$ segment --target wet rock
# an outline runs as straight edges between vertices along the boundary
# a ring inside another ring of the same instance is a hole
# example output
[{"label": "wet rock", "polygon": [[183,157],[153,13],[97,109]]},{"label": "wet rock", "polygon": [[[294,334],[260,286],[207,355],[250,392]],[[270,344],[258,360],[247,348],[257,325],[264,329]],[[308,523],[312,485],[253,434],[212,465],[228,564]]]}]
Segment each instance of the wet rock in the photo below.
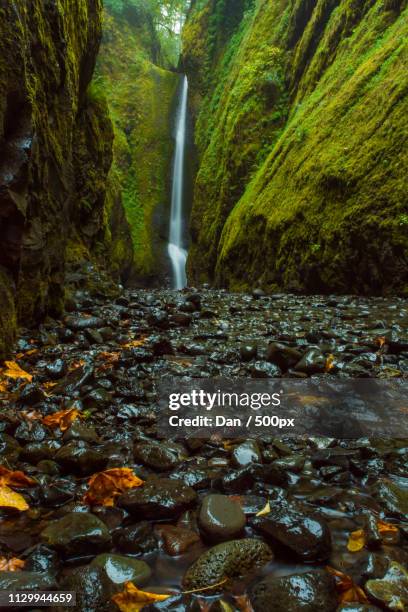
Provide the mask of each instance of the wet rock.
[{"label": "wet rock", "polygon": [[87,317],[73,316],[69,316],[65,318],[65,325],[69,328],[74,331],[83,331],[89,329],[94,329],[102,327],[106,324],[101,318],[97,317]]},{"label": "wet rock", "polygon": [[46,460],[46,459],[38,462],[37,467],[40,473],[52,476],[55,476],[60,474],[60,469],[57,463],[51,460]]},{"label": "wet rock", "polygon": [[235,502],[225,495],[213,494],[204,497],[200,510],[198,519],[199,525],[204,537],[212,542],[222,542],[239,536],[243,532],[246,522],[245,515],[238,503]]},{"label": "wet rock", "polygon": [[24,591],[28,590],[33,591],[43,591],[54,590],[59,587],[55,577],[51,573],[43,572],[19,571],[16,572],[1,571],[0,574],[0,591],[10,590],[15,591]]},{"label": "wet rock", "polygon": [[224,543],[218,544],[201,555],[187,571],[183,579],[183,586],[186,590],[197,589],[214,585],[222,581],[226,578],[231,579],[243,576],[268,563],[272,559],[273,555],[272,551],[267,544],[259,540],[253,539],[244,539],[240,540],[234,540]]},{"label": "wet rock", "polygon": [[61,448],[61,443],[57,442],[59,441],[52,440],[41,442],[35,442],[27,444],[23,449],[20,456],[23,460],[28,462],[34,465],[40,462],[40,461],[52,459],[56,452]]},{"label": "wet rock", "polygon": [[33,406],[45,400],[46,397],[44,392],[38,384],[30,383],[25,386],[20,392],[19,397],[19,401],[23,404],[29,406]]},{"label": "wet rock", "polygon": [[134,450],[134,457],[136,461],[146,466],[159,471],[169,471],[179,464],[183,457],[183,449],[180,445],[172,444],[166,444],[162,442],[148,441],[144,441],[135,445]]},{"label": "wet rock", "polygon": [[100,410],[105,407],[106,407],[111,403],[112,395],[105,388],[99,387],[90,391],[86,396],[83,401],[86,409],[95,410]]},{"label": "wet rock", "polygon": [[310,375],[321,373],[325,372],[326,362],[326,358],[321,351],[317,348],[310,348],[295,366],[295,371],[304,373]]},{"label": "wet rock", "polygon": [[25,562],[24,570],[30,572],[56,574],[60,567],[60,560],[57,552],[41,544],[39,544],[30,549],[27,550],[22,557]]},{"label": "wet rock", "polygon": [[274,343],[269,344],[267,352],[267,361],[275,364],[284,371],[285,371],[297,364],[302,357],[302,353],[298,350],[287,345],[280,343]]},{"label": "wet rock", "polygon": [[375,487],[375,494],[378,500],[386,509],[391,514],[403,518],[408,517],[408,488],[403,488],[396,483],[386,478],[380,479]]},{"label": "wet rock", "polygon": [[258,350],[257,345],[253,344],[243,344],[240,348],[240,354],[242,361],[247,362],[251,361],[252,359],[256,358]]},{"label": "wet rock", "polygon": [[113,540],[115,545],[121,552],[131,554],[148,553],[154,551],[157,547],[157,541],[152,528],[151,524],[146,521],[143,521],[135,525],[129,526],[125,528],[117,530],[113,535]]},{"label": "wet rock", "polygon": [[136,586],[141,587],[147,584],[151,576],[152,572],[148,564],[143,561],[116,554],[103,553],[97,556],[91,563],[91,567],[98,567],[102,568],[110,580],[115,584],[122,584],[128,581],[133,582]]},{"label": "wet rock", "polygon": [[307,513],[302,509],[294,504],[282,500],[271,504],[271,512],[266,516],[253,519],[253,527],[266,538],[281,545],[298,559],[304,562],[322,562],[329,558],[331,551],[331,540],[330,531],[326,523],[321,519]]},{"label": "wet rock", "polygon": [[134,516],[142,518],[148,517],[153,520],[164,519],[176,519],[180,514],[194,505],[196,501],[196,492],[191,488],[178,481],[162,478],[148,481],[142,486],[132,490],[120,497],[118,501],[118,505],[124,508]]},{"label": "wet rock", "polygon": [[40,422],[36,421],[34,423],[30,423],[23,421],[17,428],[14,434],[15,438],[20,442],[41,442],[45,440],[47,436],[47,430]]},{"label": "wet rock", "polygon": [[169,318],[166,312],[159,309],[153,309],[148,315],[147,320],[149,325],[161,329],[168,329],[169,325]]},{"label": "wet rock", "polygon": [[232,452],[231,457],[233,465],[239,468],[254,464],[255,463],[262,463],[262,455],[258,445],[256,441],[248,440],[234,448]]},{"label": "wet rock", "polygon": [[174,314],[170,317],[170,321],[174,326],[183,327],[189,327],[192,321],[192,316],[187,313],[180,312]]},{"label": "wet rock", "polygon": [[73,499],[76,491],[76,484],[74,481],[66,479],[57,479],[50,482],[46,481],[42,487],[40,493],[40,497],[43,505],[47,507],[58,507]]},{"label": "wet rock", "polygon": [[71,473],[79,473],[84,475],[88,475],[103,470],[107,463],[108,459],[99,452],[91,447],[85,442],[81,440],[74,440],[63,446],[55,455],[54,459],[61,467],[64,472]]},{"label": "wet rock", "polygon": [[404,567],[396,562],[392,562],[383,578],[375,580],[368,580],[365,585],[365,589],[370,598],[380,605],[392,610],[404,610],[408,609],[408,573]]},{"label": "wet rock", "polygon": [[116,589],[102,568],[89,566],[78,567],[73,570],[65,577],[61,583],[60,588],[65,591],[72,591],[76,592],[76,603],[75,607],[59,607],[54,610],[60,612],[68,612],[72,611],[83,612],[101,612],[108,611],[111,607],[110,601]]},{"label": "wet rock", "polygon": [[0,433],[0,456],[8,461],[13,462],[17,459],[21,451],[21,447],[17,441],[12,437],[4,433]]},{"label": "wet rock", "polygon": [[47,364],[45,371],[46,376],[52,380],[58,380],[66,374],[67,370],[67,366],[66,362],[62,359],[57,359],[51,363]]},{"label": "wet rock", "polygon": [[246,467],[228,472],[222,479],[222,487],[225,492],[230,493],[241,493],[250,490],[253,486],[256,479],[261,476],[262,470],[262,466],[252,465]]},{"label": "wet rock", "polygon": [[109,532],[105,524],[93,514],[81,512],[79,513],[69,513],[62,518],[49,524],[41,533],[41,540],[48,546],[56,549],[67,555],[77,553],[90,553],[101,551],[107,548],[111,541]]},{"label": "wet rock", "polygon": [[86,329],[84,333],[85,336],[91,345],[96,344],[101,344],[105,341],[102,335],[98,330],[94,329]]},{"label": "wet rock", "polygon": [[175,353],[174,347],[169,339],[165,337],[156,337],[151,340],[151,344],[154,355],[158,357],[166,355],[174,355]]},{"label": "wet rock", "polygon": [[92,443],[98,442],[98,437],[96,432],[94,428],[83,424],[79,420],[74,421],[67,431],[63,434],[63,441],[67,443],[74,440],[81,440],[85,442]]},{"label": "wet rock", "polygon": [[267,362],[258,361],[252,365],[250,370],[252,378],[273,378],[281,376],[281,370],[276,364]]},{"label": "wet rock", "polygon": [[268,576],[252,588],[250,598],[254,612],[264,612],[273,608],[273,612],[335,612],[337,607],[337,598],[333,579],[323,569],[299,574],[294,574],[287,576]]},{"label": "wet rock", "polygon": [[187,528],[169,525],[160,525],[157,530],[163,540],[165,552],[172,556],[178,556],[185,553],[192,545],[200,541],[199,535],[193,531]]}]

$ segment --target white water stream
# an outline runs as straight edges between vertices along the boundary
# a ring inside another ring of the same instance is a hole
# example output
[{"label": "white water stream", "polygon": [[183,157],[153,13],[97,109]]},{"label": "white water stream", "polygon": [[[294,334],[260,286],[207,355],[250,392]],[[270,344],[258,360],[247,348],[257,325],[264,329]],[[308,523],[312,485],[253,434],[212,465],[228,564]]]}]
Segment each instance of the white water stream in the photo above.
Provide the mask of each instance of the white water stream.
[{"label": "white water stream", "polygon": [[187,252],[183,246],[183,213],[184,179],[184,169],[186,138],[187,120],[188,82],[186,75],[183,79],[180,101],[177,115],[176,136],[176,147],[173,172],[172,193],[170,224],[168,251],[171,260],[173,273],[173,288],[178,290],[184,288],[187,284],[186,270]]}]

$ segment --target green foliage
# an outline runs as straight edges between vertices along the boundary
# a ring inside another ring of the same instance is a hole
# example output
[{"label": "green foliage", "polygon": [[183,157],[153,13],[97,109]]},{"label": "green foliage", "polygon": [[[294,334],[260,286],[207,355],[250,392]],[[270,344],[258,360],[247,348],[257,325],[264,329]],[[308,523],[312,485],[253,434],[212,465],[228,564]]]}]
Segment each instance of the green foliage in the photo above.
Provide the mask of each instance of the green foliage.
[{"label": "green foliage", "polygon": [[405,143],[408,115],[406,89],[407,36],[408,10],[405,2],[391,10],[380,0],[367,3],[343,0],[337,3],[279,0],[275,2],[259,1],[232,30],[223,8],[232,3],[217,0],[196,5],[185,28],[183,57],[193,86],[192,100],[198,117],[196,137],[200,158],[192,220],[194,240],[189,261],[191,278],[198,282],[209,280],[239,290],[255,285],[317,291],[395,291],[408,285],[406,262],[408,255],[406,200],[407,150]]}]

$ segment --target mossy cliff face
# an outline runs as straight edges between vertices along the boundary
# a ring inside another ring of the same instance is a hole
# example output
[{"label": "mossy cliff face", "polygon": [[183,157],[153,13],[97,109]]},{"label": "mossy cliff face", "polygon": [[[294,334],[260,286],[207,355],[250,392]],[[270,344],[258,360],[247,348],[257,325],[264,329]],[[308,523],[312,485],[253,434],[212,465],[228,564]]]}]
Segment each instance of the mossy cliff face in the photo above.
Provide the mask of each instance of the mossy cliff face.
[{"label": "mossy cliff face", "polygon": [[[0,321],[0,356],[4,353],[12,338],[17,320],[28,325],[33,324],[47,313],[55,314],[61,311],[64,299],[66,249],[94,258],[102,249],[105,259],[115,240],[106,211],[105,194],[109,186],[107,179],[112,153],[112,130],[106,111],[88,97],[87,90],[94,68],[100,41],[102,8],[101,0],[17,0],[0,4],[0,292],[1,298]],[[128,266],[131,253],[122,250],[115,264],[117,271]]]},{"label": "mossy cliff face", "polygon": [[192,222],[193,245],[189,260],[190,277],[195,281],[207,280],[238,290],[257,285],[269,290],[280,288],[294,291],[382,293],[395,291],[408,294],[408,159],[407,46],[408,20],[406,0],[293,0],[234,2],[227,0],[196,1],[193,6],[184,35],[184,62],[193,87],[192,101],[196,117],[196,139],[200,155],[200,169],[197,177]]},{"label": "mossy cliff face", "polygon": [[179,75],[160,66],[160,49],[149,14],[141,9],[135,16],[112,15],[105,11],[104,20],[104,33],[98,63],[97,77],[94,82],[95,90],[106,92],[115,129],[114,162],[114,172],[121,187],[124,206],[127,218],[131,226],[135,260],[133,279],[140,282],[159,282],[168,264],[166,249],[168,231],[169,201],[172,156],[174,146],[172,136],[172,118]]}]

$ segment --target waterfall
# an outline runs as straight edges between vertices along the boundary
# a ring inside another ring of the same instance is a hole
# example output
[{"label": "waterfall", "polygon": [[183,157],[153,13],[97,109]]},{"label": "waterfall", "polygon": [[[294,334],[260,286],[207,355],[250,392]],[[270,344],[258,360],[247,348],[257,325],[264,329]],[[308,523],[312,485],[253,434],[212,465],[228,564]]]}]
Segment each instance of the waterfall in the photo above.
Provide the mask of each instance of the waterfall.
[{"label": "waterfall", "polygon": [[183,288],[187,285],[186,268],[187,252],[183,247],[183,207],[184,185],[184,170],[186,138],[187,116],[188,86],[188,81],[186,76],[184,76],[177,118],[176,131],[176,145],[173,174],[170,225],[168,249],[169,256],[171,260],[173,273],[173,288],[178,290]]}]

